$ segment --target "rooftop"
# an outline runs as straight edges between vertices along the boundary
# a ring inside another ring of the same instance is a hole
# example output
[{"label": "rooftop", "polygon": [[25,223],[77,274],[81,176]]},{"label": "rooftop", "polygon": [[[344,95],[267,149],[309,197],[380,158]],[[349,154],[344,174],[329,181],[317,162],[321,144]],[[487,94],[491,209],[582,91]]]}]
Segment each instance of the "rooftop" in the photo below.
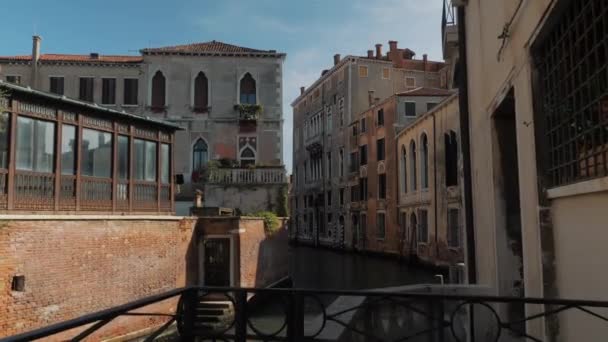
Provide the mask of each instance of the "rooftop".
[{"label": "rooftop", "polygon": [[258,54],[272,54],[283,55],[273,50],[262,50],[239,46],[213,40],[214,41],[178,45],[154,48],[146,48],[141,50],[142,54],[155,53],[235,53]]},{"label": "rooftop", "polygon": [[[87,55],[75,54],[40,54],[40,61],[45,62],[75,62],[98,63],[102,64],[105,63],[117,63],[122,64],[127,63],[131,63],[135,64],[143,62],[143,57],[139,56],[115,55],[105,55],[91,54]],[[32,55],[19,55],[15,56],[0,56],[0,61],[30,62],[32,59]]]}]

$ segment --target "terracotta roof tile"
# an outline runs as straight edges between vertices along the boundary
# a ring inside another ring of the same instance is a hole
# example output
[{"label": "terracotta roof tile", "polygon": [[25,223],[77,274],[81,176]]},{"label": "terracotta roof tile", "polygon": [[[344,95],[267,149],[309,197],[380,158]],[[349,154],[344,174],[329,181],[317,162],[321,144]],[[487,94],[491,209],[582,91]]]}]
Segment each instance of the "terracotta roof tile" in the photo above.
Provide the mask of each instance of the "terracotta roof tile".
[{"label": "terracotta roof tile", "polygon": [[[90,55],[57,54],[42,54],[40,57],[40,61],[47,62],[76,62],[99,63],[141,63],[144,59],[140,56],[110,55],[99,55],[95,58]],[[0,61],[31,61],[32,59],[31,55],[23,55],[19,56],[0,56]]]},{"label": "terracotta roof tile", "polygon": [[423,87],[419,87],[414,89],[395,94],[401,96],[449,96],[455,93],[455,92],[447,89],[437,88]]},{"label": "terracotta roof tile", "polygon": [[213,40],[208,42],[196,43],[163,47],[155,48],[147,48],[142,50],[142,53],[159,52],[180,53],[178,52],[187,53],[219,52],[230,53],[277,53],[273,50],[260,50],[244,47],[229,44]]}]

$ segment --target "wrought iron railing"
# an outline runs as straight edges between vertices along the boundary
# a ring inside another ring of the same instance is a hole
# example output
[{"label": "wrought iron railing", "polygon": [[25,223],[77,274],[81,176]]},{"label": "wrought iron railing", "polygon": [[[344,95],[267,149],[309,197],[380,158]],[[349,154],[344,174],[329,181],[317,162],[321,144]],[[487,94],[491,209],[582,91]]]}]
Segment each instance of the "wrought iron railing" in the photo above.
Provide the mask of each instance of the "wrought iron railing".
[{"label": "wrought iron railing", "polygon": [[221,168],[210,170],[208,183],[212,184],[283,184],[287,182],[284,167],[261,167],[259,168]]},{"label": "wrought iron railing", "polygon": [[[178,289],[11,337],[0,339],[0,342],[12,342],[29,341],[68,332],[72,333],[71,341],[80,341],[99,330],[119,316],[152,316],[166,318],[153,329],[149,330],[141,340],[152,341],[164,333],[163,340],[190,341],[195,339],[229,341],[491,341],[499,341],[502,336],[512,335],[523,341],[543,341],[543,337],[530,334],[526,329],[526,324],[537,319],[569,319],[562,313],[575,311],[588,317],[587,323],[593,319],[599,324],[598,329],[606,329],[608,318],[604,314],[608,308],[608,301],[571,300],[475,295],[460,295],[446,287],[438,293],[421,292],[399,292],[394,290],[344,291],[285,289],[216,288],[191,287]],[[179,297],[176,312],[145,312],[145,307],[175,297]],[[593,325],[580,328],[585,337],[594,336]],[[526,315],[523,310],[524,304],[533,314]],[[474,292],[476,288],[468,288],[468,293]]]}]

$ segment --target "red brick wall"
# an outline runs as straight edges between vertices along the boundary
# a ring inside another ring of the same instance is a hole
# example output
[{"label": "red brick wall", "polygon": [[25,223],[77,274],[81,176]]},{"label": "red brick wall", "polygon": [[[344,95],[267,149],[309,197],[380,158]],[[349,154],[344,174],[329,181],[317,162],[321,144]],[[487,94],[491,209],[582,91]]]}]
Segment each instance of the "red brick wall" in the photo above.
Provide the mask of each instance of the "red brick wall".
[{"label": "red brick wall", "polygon": [[263,221],[258,219],[242,219],[240,222],[240,228],[245,230],[239,234],[240,258],[240,286],[245,287],[265,287],[287,276],[288,274],[288,243],[287,220],[283,221],[281,229],[277,232],[271,235],[265,233]]},{"label": "red brick wall", "polygon": [[[20,220],[0,221],[0,336],[7,336],[77,317],[195,282],[195,275],[186,271],[191,268],[185,260],[196,252],[191,244],[194,228],[194,220],[117,220]],[[151,319],[147,317],[120,317],[94,336],[93,340],[98,340],[105,336],[113,336],[160,324],[163,319]],[[25,292],[11,292],[11,279],[15,274],[25,275]],[[176,301],[167,301],[142,310],[149,311],[172,312]]]}]

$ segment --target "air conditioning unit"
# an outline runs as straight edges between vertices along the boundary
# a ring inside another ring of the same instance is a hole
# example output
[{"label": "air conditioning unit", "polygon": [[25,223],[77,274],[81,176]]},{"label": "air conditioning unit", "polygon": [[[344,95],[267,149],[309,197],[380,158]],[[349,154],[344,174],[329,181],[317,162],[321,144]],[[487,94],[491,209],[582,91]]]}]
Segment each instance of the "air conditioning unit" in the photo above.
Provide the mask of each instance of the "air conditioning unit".
[{"label": "air conditioning unit", "polygon": [[465,6],[466,6],[466,5],[468,1],[469,0],[452,0],[452,5],[456,7]]}]

